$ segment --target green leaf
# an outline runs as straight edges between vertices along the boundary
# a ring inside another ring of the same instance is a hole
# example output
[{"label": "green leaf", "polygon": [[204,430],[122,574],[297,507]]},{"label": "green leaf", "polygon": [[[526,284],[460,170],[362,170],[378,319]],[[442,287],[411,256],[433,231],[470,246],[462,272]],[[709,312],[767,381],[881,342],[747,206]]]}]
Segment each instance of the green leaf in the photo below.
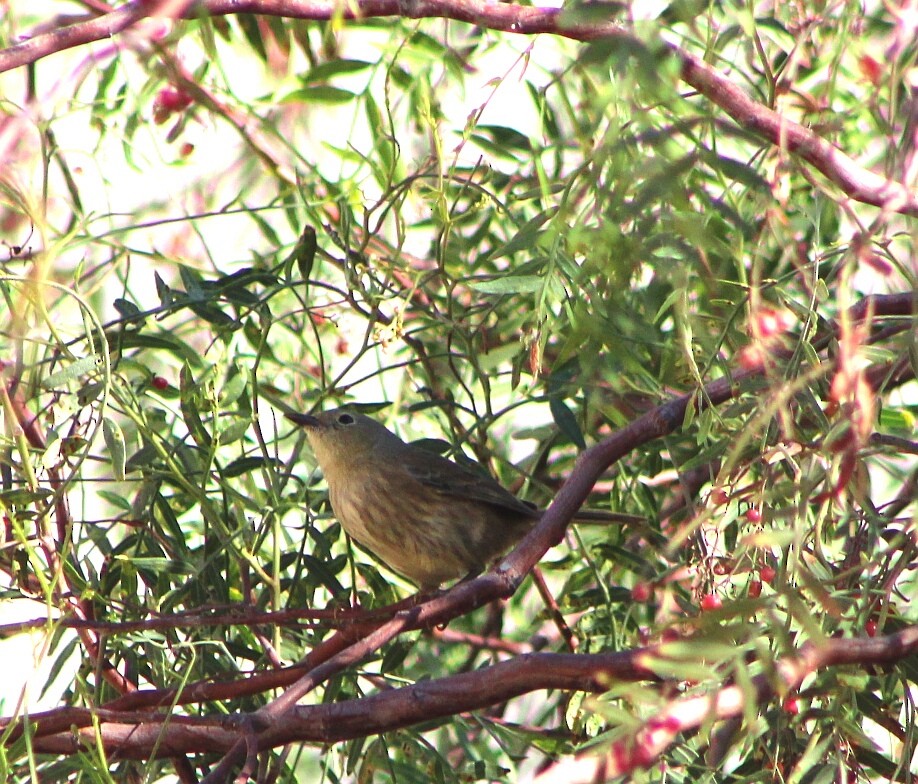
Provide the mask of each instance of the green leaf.
[{"label": "green leaf", "polygon": [[255,53],[263,62],[267,62],[267,52],[259,23],[259,17],[253,14],[243,13],[239,13],[235,18],[243,32],[245,38]]},{"label": "green leaf", "polygon": [[375,64],[367,61],[352,59],[338,59],[319,64],[312,68],[301,79],[306,84],[312,84],[327,81],[338,75],[358,73],[367,69]]},{"label": "green leaf", "polygon": [[106,501],[114,507],[126,513],[130,513],[132,508],[131,504],[126,498],[116,493],[100,489],[95,491],[98,497]]},{"label": "green leaf", "polygon": [[487,260],[492,261],[502,257],[510,255],[520,250],[526,249],[531,250],[536,247],[539,237],[543,234],[540,230],[541,226],[556,214],[556,210],[552,209],[542,212],[527,222],[509,241],[495,249],[488,255]]},{"label": "green leaf", "polygon": [[174,295],[172,290],[164,281],[161,277],[158,272],[154,272],[154,277],[156,289],[162,307],[167,308],[171,307],[174,301]]},{"label": "green leaf", "polygon": [[778,19],[766,16],[762,16],[755,19],[756,32],[763,37],[772,41],[786,52],[791,52],[798,46],[798,40],[795,35],[788,30]]},{"label": "green leaf", "polygon": [[300,558],[305,566],[307,574],[310,580],[325,586],[332,595],[339,595],[345,591],[335,575],[341,571],[347,564],[347,558],[342,556],[326,561],[315,557],[307,553],[302,553]]},{"label": "green leaf", "polygon": [[522,160],[532,152],[532,146],[529,137],[515,129],[504,126],[492,125],[476,125],[469,138],[476,144],[488,153],[513,160]]},{"label": "green leaf", "polygon": [[476,126],[476,132],[485,134],[491,138],[495,144],[503,148],[516,149],[522,151],[529,152],[531,148],[529,137],[516,129],[505,126],[497,125],[488,125],[480,124]]},{"label": "green leaf", "polygon": [[118,424],[108,417],[103,417],[103,436],[109,455],[111,468],[115,479],[122,482],[125,478],[125,471],[126,457],[124,436]]},{"label": "green leaf", "polygon": [[280,99],[280,103],[293,103],[300,102],[310,104],[324,104],[335,105],[349,103],[357,97],[355,93],[345,89],[324,85],[322,86],[308,86],[291,91]]},{"label": "green leaf", "polygon": [[261,295],[249,290],[254,286],[274,286],[278,284],[278,278],[270,272],[249,268],[245,268],[207,283],[207,287],[216,293],[220,293],[227,300],[248,307],[256,306],[262,299]]},{"label": "green leaf", "polygon": [[285,272],[285,276],[289,281],[293,263],[295,263],[300,273],[300,279],[305,282],[309,281],[313,268],[318,247],[316,231],[311,225],[305,225],[293,250],[283,262],[283,268]]},{"label": "green leaf", "polygon": [[147,570],[153,573],[184,574],[192,574],[197,571],[192,565],[185,563],[180,560],[156,556],[139,556],[132,554],[130,555],[119,555],[115,558],[126,562],[130,562],[131,566],[140,569]]},{"label": "green leaf", "polygon": [[516,276],[497,277],[487,280],[481,280],[470,282],[469,287],[484,294],[499,295],[530,293],[540,290],[544,284],[544,278],[536,275],[524,275]]},{"label": "green leaf", "polygon": [[187,295],[191,300],[200,301],[206,299],[207,295],[204,289],[203,279],[199,273],[190,267],[184,265],[179,267],[179,273]]},{"label": "green leaf", "polygon": [[145,443],[127,460],[125,468],[126,473],[152,466],[155,462],[159,454],[155,447],[149,443]]},{"label": "green leaf", "polygon": [[233,417],[229,423],[222,423],[219,430],[219,440],[222,445],[233,443],[244,437],[252,422],[248,418],[238,417]]},{"label": "green leaf", "polygon": [[855,757],[861,765],[874,771],[881,776],[900,782],[910,782],[914,780],[913,775],[911,775],[898,764],[880,753],[866,747],[856,747]]},{"label": "green leaf", "polygon": [[100,359],[96,356],[89,356],[76,361],[65,368],[42,379],[41,384],[45,389],[52,389],[60,387],[76,379],[97,369]]},{"label": "green leaf", "polygon": [[620,19],[627,10],[627,4],[619,2],[611,2],[607,0],[589,0],[589,2],[575,2],[566,4],[562,13],[558,20],[560,24],[575,26],[591,26],[603,24],[613,20]]},{"label": "green leaf", "polygon": [[7,507],[20,505],[25,506],[46,501],[55,495],[53,491],[43,488],[39,488],[33,491],[23,488],[16,488],[16,489],[0,491],[0,504]]},{"label": "green leaf", "polygon": [[918,407],[914,408],[904,406],[894,407],[885,406],[881,411],[879,418],[880,430],[893,430],[898,431],[907,437],[914,434],[918,428]]},{"label": "green leaf", "polygon": [[513,341],[497,347],[485,353],[478,356],[478,366],[483,372],[490,373],[505,365],[510,362],[525,349],[521,341]]},{"label": "green leaf", "polygon": [[701,159],[713,168],[722,172],[730,179],[735,180],[763,193],[768,191],[770,186],[767,180],[759,173],[755,167],[742,161],[735,160],[709,151],[702,151],[700,155]]},{"label": "green leaf", "polygon": [[284,465],[281,461],[269,458],[257,457],[244,457],[233,461],[221,470],[222,475],[227,478],[232,478],[264,468],[271,470],[280,468]]},{"label": "green leaf", "polygon": [[551,397],[549,401],[549,406],[554,420],[563,434],[581,450],[586,449],[586,443],[579,425],[575,416],[571,410],[563,400],[559,397]]},{"label": "green leaf", "polygon": [[199,389],[189,368],[186,364],[180,372],[181,409],[182,415],[191,436],[198,445],[207,450],[212,447],[212,438],[206,427],[199,413]]},{"label": "green leaf", "polygon": [[129,348],[145,348],[166,351],[185,361],[195,364],[199,364],[201,360],[200,352],[183,343],[171,334],[164,332],[157,335],[153,335],[132,331],[119,331],[109,336],[111,345],[122,350]]},{"label": "green leaf", "polygon": [[206,321],[220,327],[232,326],[236,328],[241,327],[241,323],[221,310],[220,308],[210,303],[192,302],[188,306],[194,313]]},{"label": "green leaf", "polygon": [[402,641],[395,641],[387,646],[380,665],[380,672],[391,672],[397,670],[404,662],[413,649],[413,645]]},{"label": "green leaf", "polygon": [[113,306],[120,315],[127,321],[138,321],[142,320],[142,311],[132,302],[124,298],[116,298],[113,302]]}]

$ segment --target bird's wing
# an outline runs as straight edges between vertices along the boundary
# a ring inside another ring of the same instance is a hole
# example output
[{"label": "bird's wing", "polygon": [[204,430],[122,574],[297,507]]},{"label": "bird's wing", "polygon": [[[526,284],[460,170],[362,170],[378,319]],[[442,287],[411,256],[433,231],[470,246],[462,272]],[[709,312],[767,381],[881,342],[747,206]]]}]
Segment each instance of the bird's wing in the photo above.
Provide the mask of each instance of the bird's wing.
[{"label": "bird's wing", "polygon": [[525,516],[536,516],[535,509],[514,496],[486,473],[467,469],[433,452],[428,453],[415,450],[410,453],[410,458],[405,461],[405,466],[411,476],[426,486],[443,494],[463,499],[477,500]]}]

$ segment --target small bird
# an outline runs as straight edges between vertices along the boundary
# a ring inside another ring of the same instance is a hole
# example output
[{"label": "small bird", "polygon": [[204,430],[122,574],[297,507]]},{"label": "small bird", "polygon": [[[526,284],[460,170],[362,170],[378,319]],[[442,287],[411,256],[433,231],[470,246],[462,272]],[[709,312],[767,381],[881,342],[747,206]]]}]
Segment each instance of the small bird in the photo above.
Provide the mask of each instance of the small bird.
[{"label": "small bird", "polygon": [[[407,443],[376,420],[345,407],[314,414],[287,413],[286,417],[303,428],[328,485],[332,509],[346,532],[363,548],[426,591],[437,589],[443,582],[482,572],[491,562],[508,551],[540,519],[542,511],[518,499],[488,475],[464,467],[422,447]],[[601,512],[594,519],[621,519]]]}]

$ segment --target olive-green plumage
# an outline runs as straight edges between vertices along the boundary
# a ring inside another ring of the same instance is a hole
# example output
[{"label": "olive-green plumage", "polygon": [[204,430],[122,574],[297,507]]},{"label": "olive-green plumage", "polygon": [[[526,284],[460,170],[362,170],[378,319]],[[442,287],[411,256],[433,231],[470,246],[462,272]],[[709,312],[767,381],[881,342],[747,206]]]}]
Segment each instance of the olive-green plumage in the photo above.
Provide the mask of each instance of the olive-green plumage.
[{"label": "olive-green plumage", "polygon": [[491,562],[511,548],[532,526],[542,513],[519,500],[490,477],[465,468],[422,447],[410,445],[372,418],[344,408],[313,415],[287,415],[290,419],[303,427],[328,484],[332,508],[345,531],[359,544],[396,571],[426,589],[434,589],[442,583],[485,569]]}]

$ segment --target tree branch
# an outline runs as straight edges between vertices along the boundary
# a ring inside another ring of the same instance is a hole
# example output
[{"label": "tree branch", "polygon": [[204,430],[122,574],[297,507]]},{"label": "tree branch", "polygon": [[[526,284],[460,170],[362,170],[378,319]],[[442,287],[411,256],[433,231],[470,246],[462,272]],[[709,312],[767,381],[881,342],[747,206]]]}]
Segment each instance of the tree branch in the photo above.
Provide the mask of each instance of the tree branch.
[{"label": "tree branch", "polygon": [[[828,639],[818,643],[807,643],[796,653],[776,662],[777,682],[763,673],[751,679],[751,689],[735,685],[726,686],[712,693],[675,700],[634,733],[612,744],[605,756],[596,758],[592,764],[601,766],[604,777],[622,776],[639,768],[646,768],[654,764],[679,735],[697,729],[712,719],[723,720],[742,716],[748,710],[750,697],[759,705],[773,698],[775,694],[795,691],[809,674],[832,666],[855,665],[860,666],[890,664],[918,652],[918,628],[914,626],[881,638]],[[557,781],[550,767],[544,774],[544,781]]]},{"label": "tree branch", "polygon": [[[490,29],[524,35],[553,34],[584,42],[615,38],[639,46],[644,46],[617,22],[579,23],[576,11],[473,0],[358,0],[343,5],[335,0],[204,0],[181,14],[181,3],[168,11],[192,19],[203,13],[220,16],[244,13],[319,21],[335,19],[357,20],[375,17],[447,18]],[[918,193],[904,184],[875,173],[862,166],[837,147],[804,126],[751,99],[727,77],[695,55],[671,43],[667,49],[680,60],[682,79],[733,118],[738,124],[780,148],[800,156],[840,188],[850,198],[893,212],[918,216]],[[137,0],[111,13],[37,36],[0,52],[0,73],[33,62],[59,51],[114,36],[145,18],[163,10]]]},{"label": "tree branch", "polygon": [[[74,753],[101,738],[106,750],[127,758],[147,758],[155,748],[159,755],[231,751],[240,739],[240,731],[252,736],[247,743],[264,749],[297,742],[329,743],[391,731],[422,722],[481,709],[536,690],[555,689],[602,692],[617,682],[656,680],[653,660],[665,655],[665,647],[593,655],[540,653],[524,655],[477,670],[340,702],[296,707],[284,714],[284,720],[265,727],[255,714],[221,718],[199,718],[171,715],[68,708],[31,716],[34,750],[41,753]],[[761,704],[776,693],[797,689],[807,675],[831,666],[892,664],[918,652],[918,627],[908,627],[900,632],[879,638],[833,639],[804,645],[798,652],[778,661],[775,681],[762,674],[752,679],[752,691],[731,684],[710,694],[676,699],[630,738],[614,744],[603,763],[610,776],[651,765],[679,734],[699,727],[706,721],[740,716],[747,708],[750,696]]]}]

